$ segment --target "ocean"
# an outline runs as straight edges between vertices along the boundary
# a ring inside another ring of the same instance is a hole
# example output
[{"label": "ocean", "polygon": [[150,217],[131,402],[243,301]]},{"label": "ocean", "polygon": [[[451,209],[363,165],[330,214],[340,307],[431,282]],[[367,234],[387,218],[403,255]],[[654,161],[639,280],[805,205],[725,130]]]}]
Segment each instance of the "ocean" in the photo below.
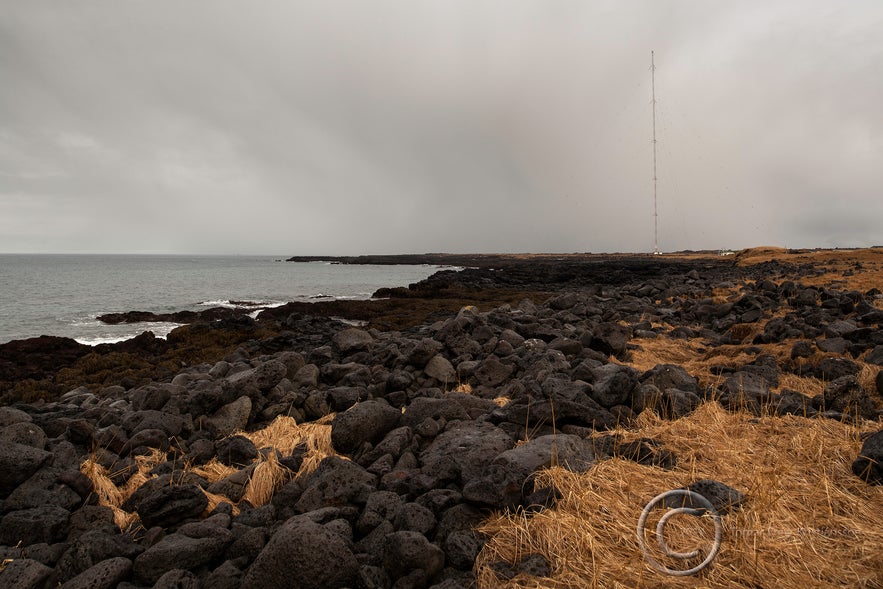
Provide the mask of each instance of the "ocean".
[{"label": "ocean", "polygon": [[0,343],[43,335],[65,336],[90,345],[123,341],[148,330],[163,338],[178,324],[168,323],[141,323],[122,325],[106,325],[96,320],[97,316],[108,312],[147,311],[158,313],[191,310],[197,311],[217,306],[278,306],[290,301],[316,301],[336,299],[367,299],[380,287],[405,286],[428,277],[440,268],[427,265],[344,265],[321,262],[297,263],[270,256],[68,255],[0,255]]}]

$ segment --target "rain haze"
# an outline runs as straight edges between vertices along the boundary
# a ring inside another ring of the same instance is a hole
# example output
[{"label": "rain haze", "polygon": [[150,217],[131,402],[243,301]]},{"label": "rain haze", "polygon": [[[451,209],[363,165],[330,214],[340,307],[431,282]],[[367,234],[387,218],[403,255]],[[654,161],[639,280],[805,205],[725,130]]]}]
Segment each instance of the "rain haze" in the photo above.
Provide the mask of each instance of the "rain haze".
[{"label": "rain haze", "polygon": [[883,2],[869,1],[450,1],[122,2],[0,1],[0,252],[291,254],[340,254],[450,252],[644,252],[653,250],[651,51],[655,51],[659,247],[666,251],[775,245],[789,247],[872,246],[883,242]]}]

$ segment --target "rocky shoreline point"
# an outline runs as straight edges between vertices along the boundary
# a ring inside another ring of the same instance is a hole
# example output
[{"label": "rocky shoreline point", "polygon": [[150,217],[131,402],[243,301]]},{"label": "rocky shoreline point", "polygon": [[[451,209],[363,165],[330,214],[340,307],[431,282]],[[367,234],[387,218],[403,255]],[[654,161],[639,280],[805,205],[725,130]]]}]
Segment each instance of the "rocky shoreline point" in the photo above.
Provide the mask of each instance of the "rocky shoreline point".
[{"label": "rocky shoreline point", "polygon": [[[419,285],[377,293],[387,301],[298,304],[268,310],[256,320],[242,316],[196,322],[164,341],[149,337],[96,353],[57,340],[0,345],[5,394],[16,379],[48,383],[71,382],[72,367],[122,356],[166,362],[122,377],[110,363],[62,393],[24,398],[6,395],[0,414],[0,588],[250,587],[459,588],[475,584],[477,560],[487,540],[479,527],[491,512],[523,512],[526,518],[554,507],[562,493],[537,475],[550,465],[581,473],[611,456],[667,470],[677,463],[679,455],[654,439],[625,440],[621,435],[647,411],[665,420],[683,419],[705,403],[717,403],[728,411],[880,424],[883,388],[883,308],[879,287],[850,288],[849,277],[862,274],[861,262],[826,266],[811,259],[754,261],[744,252],[733,259],[695,258],[511,259],[438,274]],[[883,484],[883,430],[866,438],[851,467],[857,480],[866,485]],[[709,357],[726,348],[732,361],[692,366],[665,361],[638,370],[636,360],[675,346],[692,346]],[[549,576],[556,563],[533,553],[515,562],[490,563],[499,582],[517,575]],[[696,486],[723,511],[753,500],[750,492],[705,479]],[[183,365],[175,350],[218,336],[223,357]],[[432,303],[409,323],[386,329],[398,315]],[[798,378],[819,383],[813,395],[787,387]],[[333,318],[363,319],[368,325],[353,327]]]}]

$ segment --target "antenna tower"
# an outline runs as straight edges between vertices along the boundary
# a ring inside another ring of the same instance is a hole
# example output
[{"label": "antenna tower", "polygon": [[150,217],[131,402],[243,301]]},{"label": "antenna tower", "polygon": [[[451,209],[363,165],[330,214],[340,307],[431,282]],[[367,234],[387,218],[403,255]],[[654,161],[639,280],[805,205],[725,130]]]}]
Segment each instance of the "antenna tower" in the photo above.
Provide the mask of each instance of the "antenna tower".
[{"label": "antenna tower", "polygon": [[651,81],[652,103],[652,132],[653,160],[653,206],[654,228],[654,249],[653,254],[660,254],[658,243],[658,220],[657,197],[657,150],[656,127],[656,109],[655,86],[655,72],[654,51],[651,51]]}]

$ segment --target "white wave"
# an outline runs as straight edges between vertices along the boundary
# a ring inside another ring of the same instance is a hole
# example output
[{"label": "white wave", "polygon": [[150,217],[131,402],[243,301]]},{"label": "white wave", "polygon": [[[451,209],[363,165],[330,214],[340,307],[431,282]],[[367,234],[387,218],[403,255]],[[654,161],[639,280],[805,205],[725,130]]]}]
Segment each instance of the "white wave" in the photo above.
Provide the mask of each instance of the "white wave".
[{"label": "white wave", "polygon": [[197,306],[206,307],[219,307],[231,309],[252,309],[275,308],[287,303],[283,301],[273,300],[249,301],[233,301],[224,299],[222,300],[213,300],[200,302]]},{"label": "white wave", "polygon": [[166,339],[169,333],[183,324],[164,322],[145,322],[141,323],[128,324],[119,327],[125,328],[125,331],[115,332],[105,331],[99,333],[74,337],[73,339],[79,343],[86,345],[94,346],[102,344],[109,344],[122,342],[136,337],[147,331],[153,332],[154,336],[160,339]]},{"label": "white wave", "polygon": [[362,327],[367,326],[369,322],[364,320],[352,320],[339,317],[330,317],[330,319],[334,320],[349,326],[358,327]]}]

